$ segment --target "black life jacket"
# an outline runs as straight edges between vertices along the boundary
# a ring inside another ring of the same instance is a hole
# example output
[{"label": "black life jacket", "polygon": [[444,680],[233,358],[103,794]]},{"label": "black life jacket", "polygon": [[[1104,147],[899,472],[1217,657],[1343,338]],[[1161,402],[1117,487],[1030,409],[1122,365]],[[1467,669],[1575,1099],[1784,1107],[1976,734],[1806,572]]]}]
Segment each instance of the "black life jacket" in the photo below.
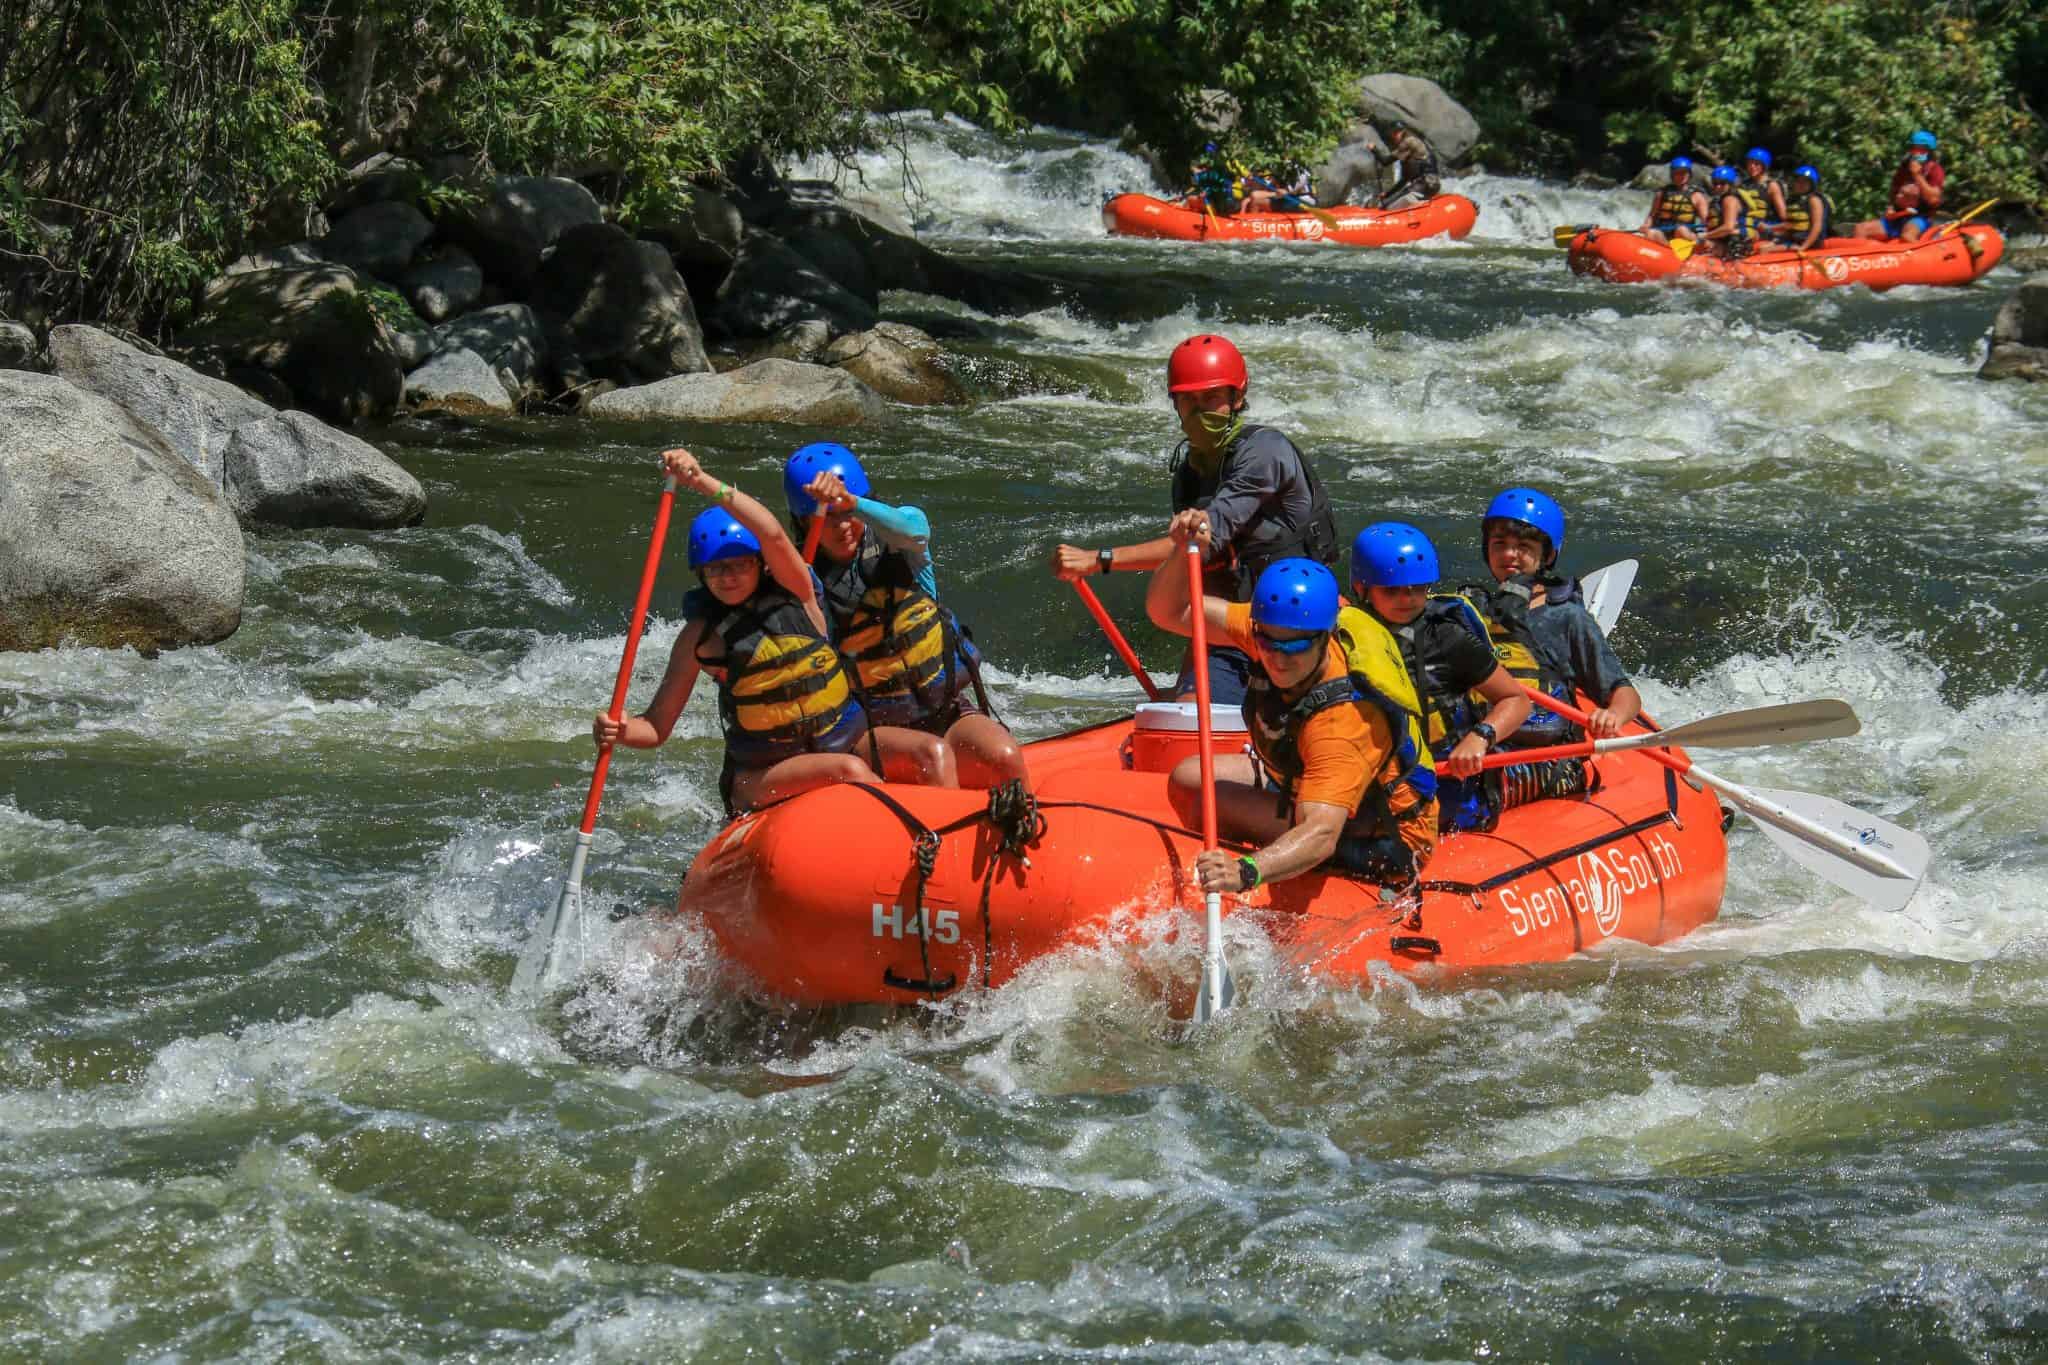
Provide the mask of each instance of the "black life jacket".
[{"label": "black life jacket", "polygon": [[1491,704],[1475,691],[1460,691],[1438,676],[1430,661],[1417,646],[1417,631],[1426,624],[1441,628],[1456,628],[1491,646],[1493,641],[1484,620],[1468,600],[1456,595],[1432,595],[1415,623],[1394,632],[1403,642],[1405,652],[1413,651],[1411,668],[1422,704],[1427,738],[1433,753],[1440,759],[1489,711]]},{"label": "black life jacket", "polygon": [[710,656],[699,646],[699,663],[719,671],[719,709],[730,758],[746,766],[762,766],[805,752],[843,752],[860,738],[859,703],[837,649],[819,635],[802,603],[780,587],[766,583],[745,603],[727,607],[705,590],[694,591],[685,602],[689,614],[702,616],[724,646],[724,657]]},{"label": "black life jacket", "polygon": [[1668,221],[1679,225],[1694,226],[1701,221],[1694,195],[1700,190],[1697,185],[1689,183],[1682,187],[1675,184],[1668,184],[1660,189],[1654,211],[1654,220],[1661,222]]},{"label": "black life jacket", "polygon": [[1347,675],[1321,681],[1289,703],[1261,667],[1251,669],[1241,710],[1253,746],[1268,774],[1291,796],[1306,768],[1299,747],[1301,727],[1315,714],[1340,704],[1378,710],[1387,721],[1392,740],[1395,775],[1388,781],[1382,764],[1346,825],[1346,834],[1373,836],[1398,833],[1401,823],[1420,817],[1437,795],[1433,760],[1424,738],[1415,685],[1393,631],[1371,614],[1349,607],[1341,609],[1333,637],[1344,651],[1349,669]]},{"label": "black life jacket", "polygon": [[[1204,574],[1205,592],[1237,602],[1248,601],[1259,574],[1275,560],[1301,556],[1327,565],[1335,561],[1340,542],[1335,513],[1312,461],[1282,434],[1301,469],[1310,504],[1304,526],[1288,529],[1274,516],[1262,516],[1246,526],[1235,549],[1236,565],[1212,565]],[[1170,463],[1172,510],[1177,513],[1191,507],[1206,509],[1229,473],[1231,462],[1244,442],[1256,432],[1273,429],[1246,422],[1223,452],[1213,479],[1203,480],[1191,463],[1189,442],[1182,440]]]},{"label": "black life jacket", "polygon": [[1802,239],[1811,231],[1812,221],[1810,199],[1819,198],[1821,202],[1821,241],[1831,235],[1832,223],[1832,204],[1828,197],[1816,190],[1809,196],[1788,196],[1784,224],[1792,230],[1795,239]]},{"label": "black life jacket", "polygon": [[917,585],[915,573],[906,554],[886,548],[871,531],[852,560],[827,565],[820,578],[824,591],[823,604],[835,641],[874,724],[914,725],[949,712],[957,700],[963,672],[974,682],[983,710],[991,710],[979,682],[975,653],[951,612]]},{"label": "black life jacket", "polygon": [[1401,173],[1400,184],[1420,183],[1427,180],[1441,180],[1441,172],[1439,160],[1432,145],[1412,129],[1407,129],[1407,135],[1423,146],[1426,155],[1419,169],[1411,169],[1411,162],[1401,160]]},{"label": "black life jacket", "polygon": [[[1544,584],[1547,603],[1563,605],[1578,596],[1576,580],[1562,577],[1518,577],[1495,584],[1463,587],[1460,594],[1483,622],[1500,664],[1517,681],[1565,703],[1577,705],[1568,662],[1553,659],[1528,626],[1529,602],[1535,582]],[[1541,707],[1533,707],[1529,719],[1501,744],[1507,749],[1567,744],[1583,737],[1577,725]]]}]

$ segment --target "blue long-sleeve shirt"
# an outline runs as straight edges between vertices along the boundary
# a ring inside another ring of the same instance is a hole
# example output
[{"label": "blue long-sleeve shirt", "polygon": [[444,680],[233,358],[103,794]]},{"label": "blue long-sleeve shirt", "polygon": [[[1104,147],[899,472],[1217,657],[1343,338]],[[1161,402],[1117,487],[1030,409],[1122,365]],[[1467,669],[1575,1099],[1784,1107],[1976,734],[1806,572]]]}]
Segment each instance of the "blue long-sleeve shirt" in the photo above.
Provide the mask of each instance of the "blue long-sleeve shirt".
[{"label": "blue long-sleeve shirt", "polygon": [[917,587],[933,599],[938,597],[934,564],[929,547],[931,529],[928,516],[915,506],[893,507],[866,497],[856,497],[855,513],[881,541],[886,548],[903,553],[914,574]]}]

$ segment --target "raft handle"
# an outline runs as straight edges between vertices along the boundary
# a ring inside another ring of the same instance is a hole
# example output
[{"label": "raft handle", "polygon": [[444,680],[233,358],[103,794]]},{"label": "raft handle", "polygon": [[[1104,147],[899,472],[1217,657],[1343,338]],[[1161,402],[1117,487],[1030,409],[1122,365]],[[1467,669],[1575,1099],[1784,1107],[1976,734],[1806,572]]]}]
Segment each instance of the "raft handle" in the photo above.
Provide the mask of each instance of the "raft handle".
[{"label": "raft handle", "polygon": [[952,992],[958,985],[958,976],[949,974],[943,980],[913,979],[897,975],[892,968],[885,968],[883,974],[884,985],[897,989],[936,996]]},{"label": "raft handle", "polygon": [[1394,952],[1417,952],[1433,956],[1441,955],[1442,950],[1440,942],[1434,938],[1418,935],[1395,935],[1390,938],[1389,943],[1390,950]]}]

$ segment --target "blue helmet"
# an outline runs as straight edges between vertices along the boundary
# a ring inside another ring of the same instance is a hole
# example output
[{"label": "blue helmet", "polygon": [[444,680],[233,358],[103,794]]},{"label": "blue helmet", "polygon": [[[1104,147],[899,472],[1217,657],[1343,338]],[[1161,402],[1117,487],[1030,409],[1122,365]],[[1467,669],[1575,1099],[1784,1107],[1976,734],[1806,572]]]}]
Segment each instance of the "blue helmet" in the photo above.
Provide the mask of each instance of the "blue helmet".
[{"label": "blue helmet", "polygon": [[1547,545],[1546,566],[1561,553],[1565,541],[1566,521],[1563,509],[1555,500],[1540,491],[1525,487],[1505,489],[1490,502],[1482,519],[1482,537],[1488,524],[1496,520],[1510,520],[1530,526],[1543,536]]},{"label": "blue helmet", "polygon": [[833,472],[842,478],[851,494],[861,497],[870,495],[871,485],[859,461],[850,449],[838,443],[821,442],[803,446],[791,455],[785,465],[783,480],[789,512],[792,518],[801,521],[817,513],[817,502],[804,490],[820,473]]},{"label": "blue helmet", "polygon": [[692,521],[688,537],[688,566],[693,570],[701,570],[705,564],[713,560],[749,554],[762,555],[762,544],[753,532],[738,522],[722,504],[704,509]]},{"label": "blue helmet", "polygon": [[1352,550],[1351,568],[1353,582],[1370,587],[1396,588],[1431,584],[1440,577],[1438,557],[1434,546],[1424,533],[1412,525],[1396,522],[1380,522],[1366,527],[1355,538]]},{"label": "blue helmet", "polygon": [[1911,136],[1909,140],[1910,145],[1919,148],[1924,148],[1931,152],[1936,150],[1938,144],[1936,136],[1928,130],[1916,130]]},{"label": "blue helmet", "polygon": [[1767,149],[1760,147],[1752,147],[1745,155],[1744,161],[1756,161],[1760,163],[1767,169],[1772,165],[1772,155]]},{"label": "blue helmet", "polygon": [[1673,172],[1684,170],[1690,172],[1693,168],[1693,161],[1688,157],[1680,155],[1672,158],[1669,164],[1669,170]]},{"label": "blue helmet", "polygon": [[1810,164],[1802,164],[1794,168],[1792,175],[1794,179],[1804,178],[1817,187],[1821,182],[1820,173]]},{"label": "blue helmet", "polygon": [[1203,150],[1205,154],[1214,155],[1220,151],[1217,143],[1210,141],[1204,144]]},{"label": "blue helmet", "polygon": [[1328,631],[1334,627],[1339,608],[1339,590],[1333,574],[1325,565],[1307,558],[1293,557],[1274,561],[1258,576],[1250,604],[1252,621],[1264,626],[1311,631]]},{"label": "blue helmet", "polygon": [[1715,167],[1710,176],[1711,181],[1717,184],[1733,184],[1737,182],[1739,177],[1734,167],[1723,164]]}]

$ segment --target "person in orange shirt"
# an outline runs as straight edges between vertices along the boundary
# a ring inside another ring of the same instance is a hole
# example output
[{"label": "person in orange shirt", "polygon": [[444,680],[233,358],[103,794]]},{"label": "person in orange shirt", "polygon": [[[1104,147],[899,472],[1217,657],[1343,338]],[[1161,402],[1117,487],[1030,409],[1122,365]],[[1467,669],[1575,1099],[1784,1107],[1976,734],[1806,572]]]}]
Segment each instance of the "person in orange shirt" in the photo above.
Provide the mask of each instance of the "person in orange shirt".
[{"label": "person in orange shirt", "polygon": [[[1353,668],[1360,636],[1406,678],[1395,641],[1370,635],[1377,626],[1358,609],[1344,607],[1332,572],[1314,560],[1295,557],[1274,562],[1261,573],[1247,604],[1204,595],[1206,628],[1251,656],[1253,667],[1242,708],[1257,757],[1221,756],[1214,761],[1218,822],[1221,837],[1258,845],[1249,855],[1215,850],[1203,853],[1195,866],[1203,891],[1238,892],[1325,866],[1397,887],[1413,883],[1438,837],[1435,783],[1426,748],[1417,746],[1412,682],[1397,706]],[[1163,629],[1187,637],[1193,628],[1185,553],[1173,553],[1155,572],[1147,594],[1148,616]],[[1169,793],[1176,809],[1191,826],[1199,823],[1200,760],[1190,757],[1171,773]],[[1175,517],[1168,531],[1177,549],[1208,536],[1205,513],[1191,508]]]}]

